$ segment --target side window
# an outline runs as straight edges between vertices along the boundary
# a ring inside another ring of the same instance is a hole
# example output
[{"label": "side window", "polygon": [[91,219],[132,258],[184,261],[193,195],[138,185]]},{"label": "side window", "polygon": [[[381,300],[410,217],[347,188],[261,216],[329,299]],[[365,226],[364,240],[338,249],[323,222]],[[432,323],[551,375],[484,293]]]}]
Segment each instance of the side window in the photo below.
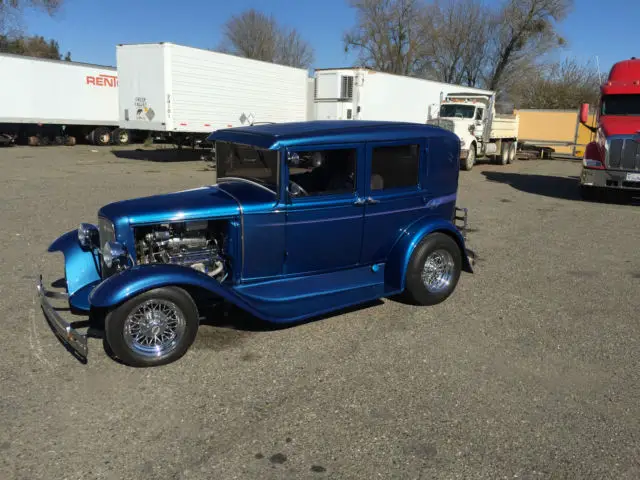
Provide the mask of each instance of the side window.
[{"label": "side window", "polygon": [[418,144],[376,147],[372,150],[371,190],[382,190],[398,188],[417,187],[419,182],[419,165],[420,157]]},{"label": "side window", "polygon": [[355,191],[356,181],[357,149],[331,149],[323,150],[296,152],[290,156],[288,163],[289,173],[289,193],[296,198],[310,196],[328,195],[350,193]]},{"label": "side window", "polygon": [[476,115],[475,120],[482,120],[483,118],[483,114],[484,110],[480,108],[479,107],[476,111]]}]

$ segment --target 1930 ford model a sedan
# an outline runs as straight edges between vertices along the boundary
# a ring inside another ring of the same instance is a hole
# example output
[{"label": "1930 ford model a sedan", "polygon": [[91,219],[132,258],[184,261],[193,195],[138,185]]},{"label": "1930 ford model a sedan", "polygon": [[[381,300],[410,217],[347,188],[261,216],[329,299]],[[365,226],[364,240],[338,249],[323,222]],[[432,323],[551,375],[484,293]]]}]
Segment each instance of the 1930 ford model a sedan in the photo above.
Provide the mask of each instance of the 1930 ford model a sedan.
[{"label": "1930 ford model a sedan", "polygon": [[67,297],[71,308],[104,318],[105,340],[113,353],[124,363],[135,366],[153,366],[176,360],[186,352],[196,336],[200,317],[198,300],[204,291],[267,322],[290,323],[360,303],[401,293],[411,302],[429,306],[443,301],[453,292],[462,270],[473,271],[465,245],[466,210],[456,207],[459,161],[459,138],[440,128],[417,124],[352,121],[318,121],[217,130],[208,138],[215,144],[218,178],[217,184],[180,192],[117,202],[103,207],[98,211],[98,225],[85,224],[57,239],[48,250],[64,253],[66,293],[46,292],[40,279],[38,290],[45,315],[57,334],[81,356],[87,357],[87,339],[53,309],[47,297]]}]

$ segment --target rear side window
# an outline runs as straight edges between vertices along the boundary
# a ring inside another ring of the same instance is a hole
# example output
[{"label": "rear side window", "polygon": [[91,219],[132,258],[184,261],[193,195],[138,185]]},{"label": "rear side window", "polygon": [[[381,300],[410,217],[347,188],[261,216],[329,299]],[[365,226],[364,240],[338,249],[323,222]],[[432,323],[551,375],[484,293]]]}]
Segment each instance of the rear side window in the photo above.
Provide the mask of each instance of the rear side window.
[{"label": "rear side window", "polygon": [[373,148],[372,155],[372,167],[371,190],[382,190],[402,188],[417,187],[419,182],[419,144],[409,144],[407,145],[381,146]]}]

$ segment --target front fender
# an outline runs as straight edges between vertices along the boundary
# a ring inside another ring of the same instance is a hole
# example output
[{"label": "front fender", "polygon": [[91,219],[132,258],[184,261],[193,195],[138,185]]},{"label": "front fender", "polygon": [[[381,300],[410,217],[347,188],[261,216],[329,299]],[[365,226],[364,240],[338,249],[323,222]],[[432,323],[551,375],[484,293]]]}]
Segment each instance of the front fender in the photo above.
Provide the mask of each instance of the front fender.
[{"label": "front fender", "polygon": [[79,290],[96,281],[100,280],[100,261],[98,252],[91,250],[85,250],[80,246],[77,235],[77,231],[73,230],[64,234],[53,242],[48,248],[48,252],[55,252],[59,251],[63,253],[65,261],[65,277],[68,294],[71,296]]},{"label": "front fender", "polygon": [[395,244],[390,253],[385,271],[385,282],[399,291],[404,290],[406,273],[413,251],[424,237],[435,232],[442,232],[452,236],[460,248],[463,262],[462,266],[463,270],[472,273],[473,270],[466,252],[465,241],[462,235],[452,222],[441,219],[435,219],[426,217],[416,222],[405,230]]},{"label": "front fender", "polygon": [[160,264],[152,264],[135,266],[110,277],[98,285],[89,296],[89,302],[92,307],[101,308],[108,308],[113,307],[148,290],[170,286],[189,286],[204,289],[233,304],[259,318],[266,319],[252,304],[234,290],[226,288],[217,281],[207,275],[192,268],[178,265]]}]

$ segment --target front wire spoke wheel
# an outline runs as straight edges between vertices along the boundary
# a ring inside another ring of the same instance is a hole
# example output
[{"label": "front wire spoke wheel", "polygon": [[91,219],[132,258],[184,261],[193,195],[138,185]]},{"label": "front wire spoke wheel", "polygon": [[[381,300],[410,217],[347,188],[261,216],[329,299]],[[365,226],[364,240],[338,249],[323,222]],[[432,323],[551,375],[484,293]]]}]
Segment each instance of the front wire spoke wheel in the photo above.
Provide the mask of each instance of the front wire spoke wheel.
[{"label": "front wire spoke wheel", "polygon": [[131,350],[144,357],[152,358],[165,356],[175,349],[181,340],[186,328],[186,318],[181,309],[173,302],[163,299],[149,299],[140,305],[127,316],[124,326],[124,339],[126,344]]}]

